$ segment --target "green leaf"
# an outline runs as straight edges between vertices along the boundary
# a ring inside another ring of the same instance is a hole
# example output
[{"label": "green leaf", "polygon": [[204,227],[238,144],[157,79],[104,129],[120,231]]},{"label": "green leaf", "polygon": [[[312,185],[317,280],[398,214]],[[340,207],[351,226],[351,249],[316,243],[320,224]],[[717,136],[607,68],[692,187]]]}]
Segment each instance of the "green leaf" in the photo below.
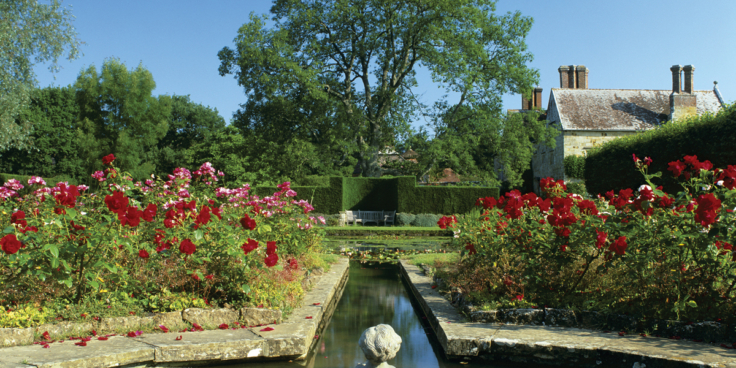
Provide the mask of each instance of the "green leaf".
[{"label": "green leaf", "polygon": [[50,261],[52,269],[53,268],[57,268],[59,265],[59,259],[57,258],[52,258]]},{"label": "green leaf", "polygon": [[13,226],[7,226],[3,231],[3,233],[8,234],[13,233],[15,231],[15,227]]},{"label": "green leaf", "polygon": [[72,286],[72,278],[70,278],[60,281],[69,288],[73,287]]},{"label": "green leaf", "polygon": [[196,230],[194,233],[195,240],[198,241],[202,239],[203,237],[203,232],[200,230]]},{"label": "green leaf", "polygon": [[245,294],[249,294],[251,291],[251,289],[249,285],[243,284],[242,286],[241,284],[241,289]]},{"label": "green leaf", "polygon": [[66,214],[69,218],[73,220],[76,219],[77,215],[77,211],[73,209],[69,208],[70,209],[66,209]]},{"label": "green leaf", "polygon": [[[59,254],[59,250],[57,246],[49,244],[48,247],[48,249],[53,256],[53,257],[58,258]],[[56,267],[55,265],[54,267]]]},{"label": "green leaf", "polygon": [[693,308],[697,308],[697,303],[693,300],[689,300],[688,302],[687,300],[687,305]]}]

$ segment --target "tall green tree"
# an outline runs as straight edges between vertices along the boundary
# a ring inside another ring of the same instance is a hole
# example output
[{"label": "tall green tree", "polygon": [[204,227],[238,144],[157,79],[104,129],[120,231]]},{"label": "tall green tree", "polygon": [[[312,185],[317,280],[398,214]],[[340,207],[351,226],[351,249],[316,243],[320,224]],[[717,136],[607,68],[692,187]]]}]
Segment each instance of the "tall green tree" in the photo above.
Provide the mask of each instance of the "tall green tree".
[{"label": "tall green tree", "polygon": [[271,10],[275,27],[265,29],[265,17],[250,16],[250,20],[241,27],[235,40],[236,49],[224,48],[218,53],[221,62],[220,75],[233,74],[246,91],[247,97],[258,100],[286,96],[294,89],[304,90],[316,100],[336,101],[346,118],[341,122],[348,126],[364,176],[379,176],[381,172],[376,153],[394,140],[396,134],[408,129],[409,119],[421,105],[412,97],[416,85],[415,72],[420,65],[429,69],[434,82],[460,97],[452,103],[443,100],[444,106],[457,107],[467,106],[484,111],[495,111],[503,92],[528,90],[538,80],[538,72],[526,66],[533,56],[526,51],[525,38],[533,20],[518,13],[495,16],[495,2],[487,0],[276,0]]},{"label": "tall green tree", "polygon": [[216,133],[225,128],[225,119],[219,115],[218,110],[191,101],[189,95],[185,96],[174,95],[171,99],[171,112],[168,122],[168,129],[164,137],[157,143],[158,157],[156,171],[161,174],[170,173],[177,167],[186,165],[186,151],[196,144],[210,144]]},{"label": "tall green tree", "polygon": [[35,0],[1,0],[0,5],[0,152],[10,148],[28,148],[33,146],[33,142],[28,138],[34,121],[16,118],[30,103],[31,92],[37,83],[33,67],[34,63],[52,62],[48,69],[53,72],[59,69],[58,60],[68,48],[68,60],[78,59],[81,41],[78,40],[76,31],[72,25],[73,16],[69,10],[61,8],[58,0],[52,0],[50,4],[40,4]]},{"label": "tall green tree", "polygon": [[155,97],[151,94],[155,87],[155,83],[150,72],[141,65],[130,71],[123,63],[116,59],[109,59],[104,62],[102,70],[98,73],[94,65],[81,72],[74,86],[80,111],[78,136],[81,154],[89,171],[101,168],[100,158],[112,152],[117,157],[116,164],[122,169],[130,172],[135,177],[140,179],[151,173],[156,171],[156,145],[167,133],[172,104],[170,96],[163,95]]},{"label": "tall green tree", "polygon": [[30,136],[34,143],[35,148],[31,150],[12,148],[4,152],[0,165],[0,172],[27,175],[38,175],[46,178],[59,175],[63,175],[77,179],[89,177],[89,173],[84,170],[79,152],[78,142],[76,138],[76,123],[79,113],[75,98],[75,92],[70,86],[65,87],[50,87],[33,90],[31,97],[31,101],[28,107],[20,113],[17,119],[21,121],[34,121],[33,130]]}]

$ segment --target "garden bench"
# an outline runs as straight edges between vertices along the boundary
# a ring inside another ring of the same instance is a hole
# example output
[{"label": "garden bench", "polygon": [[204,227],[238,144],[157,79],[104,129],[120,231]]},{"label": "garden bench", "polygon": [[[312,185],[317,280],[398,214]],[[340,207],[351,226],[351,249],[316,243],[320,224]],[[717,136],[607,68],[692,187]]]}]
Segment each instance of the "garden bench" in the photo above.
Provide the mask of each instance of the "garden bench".
[{"label": "garden bench", "polygon": [[349,210],[344,213],[345,219],[344,223],[348,225],[353,224],[361,223],[364,225],[367,223],[374,222],[377,226],[380,222],[384,222],[384,226],[390,221],[393,225],[395,221],[395,211],[349,211]]}]

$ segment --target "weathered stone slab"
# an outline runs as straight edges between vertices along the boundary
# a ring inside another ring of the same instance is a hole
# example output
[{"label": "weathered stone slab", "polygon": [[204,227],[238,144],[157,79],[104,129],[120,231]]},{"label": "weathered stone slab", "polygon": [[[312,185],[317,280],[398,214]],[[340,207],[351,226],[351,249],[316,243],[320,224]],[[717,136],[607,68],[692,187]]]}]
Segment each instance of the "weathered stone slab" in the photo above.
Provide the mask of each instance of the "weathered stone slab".
[{"label": "weathered stone slab", "polygon": [[[155,363],[219,360],[245,359],[264,356],[265,340],[247,329],[237,329],[235,330],[211,330],[199,332],[172,333],[143,335],[140,339],[155,348]],[[177,336],[182,336],[182,340],[176,340]]]},{"label": "weathered stone slab", "polygon": [[52,339],[57,339],[58,336],[71,335],[77,336],[86,335],[91,331],[97,329],[99,325],[97,323],[85,322],[81,323],[77,322],[61,322],[54,324],[45,324],[40,326],[35,329],[37,333],[42,334],[47,331]]},{"label": "weathered stone slab", "polygon": [[577,317],[575,312],[571,310],[565,309],[556,309],[548,308],[544,310],[545,314],[544,319],[544,324],[548,326],[575,327],[579,326],[578,325]]},{"label": "weathered stone slab", "polygon": [[270,324],[277,324],[282,322],[282,311],[278,310],[261,308],[242,308],[240,311],[240,321],[247,326],[254,326]]},{"label": "weathered stone slab", "polygon": [[20,345],[29,344],[33,342],[34,334],[34,328],[0,328],[0,341],[4,347],[7,346],[13,346]]},{"label": "weathered stone slab", "polygon": [[192,323],[196,323],[203,326],[218,326],[222,324],[231,324],[239,320],[239,315],[238,311],[223,308],[219,309],[212,309],[188,308],[183,311],[182,316],[182,320]]},{"label": "weathered stone slab", "polygon": [[140,329],[142,320],[141,321],[141,317],[135,316],[128,317],[110,317],[102,318],[99,325],[99,331],[97,332],[104,333],[130,331],[135,331]]},{"label": "weathered stone slab", "polygon": [[177,311],[178,312],[173,312],[157,313],[153,315],[153,322],[155,326],[164,325],[168,327],[171,327],[179,325],[183,323],[182,313]]},{"label": "weathered stone slab", "polygon": [[266,349],[264,353],[266,357],[286,357],[290,356],[299,357],[307,354],[312,341],[316,332],[316,322],[311,320],[301,322],[276,325],[271,325],[272,331],[259,331],[264,328],[253,328],[249,330],[266,340]]},{"label": "weathered stone slab", "polygon": [[0,357],[0,362],[11,364],[17,364],[22,362],[41,368],[61,367],[90,368],[119,366],[153,361],[154,355],[154,348],[136,339],[116,336],[106,341],[90,340],[85,347],[75,346],[73,341],[66,341],[62,343],[53,343],[47,350],[38,345],[21,346],[2,350]]},{"label": "weathered stone slab", "polygon": [[517,324],[528,324],[541,325],[544,320],[544,311],[539,309],[505,309],[497,311],[500,316],[498,319],[506,323]]}]

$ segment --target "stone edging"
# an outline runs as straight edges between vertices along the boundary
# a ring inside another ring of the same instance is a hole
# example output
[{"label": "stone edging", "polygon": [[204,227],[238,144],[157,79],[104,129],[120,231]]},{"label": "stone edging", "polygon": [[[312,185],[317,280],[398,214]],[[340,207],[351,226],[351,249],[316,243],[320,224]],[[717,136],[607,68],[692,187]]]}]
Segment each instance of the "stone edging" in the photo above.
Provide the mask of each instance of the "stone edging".
[{"label": "stone edging", "polygon": [[[349,258],[342,258],[316,282],[312,290],[306,293],[302,307],[295,309],[289,318],[278,324],[269,325],[270,331],[261,331],[264,327],[243,328],[234,330],[209,330],[197,332],[144,334],[136,338],[113,336],[107,341],[90,340],[85,347],[74,346],[74,341],[51,344],[47,350],[37,345],[8,347],[0,349],[0,368],[10,367],[106,367],[132,365],[143,366],[177,363],[210,365],[241,360],[284,359],[304,359],[316,339],[315,337],[328,322],[341,295],[348,277]],[[232,314],[222,313],[229,323],[238,318],[239,311],[225,310]],[[181,314],[185,318],[194,319],[200,314],[191,309]],[[181,340],[176,340],[177,336],[182,336]]]},{"label": "stone edging", "polygon": [[382,235],[391,236],[405,236],[428,237],[449,237],[453,235],[451,231],[439,229],[435,230],[414,230],[410,229],[396,230],[392,230],[391,228],[373,227],[357,227],[354,229],[334,229],[326,230],[326,236],[378,236]]},{"label": "stone edging", "polygon": [[600,366],[615,367],[700,367],[704,366],[723,367],[736,367],[736,352],[709,344],[650,337],[644,337],[628,335],[620,336],[616,333],[607,333],[577,328],[533,325],[515,325],[500,323],[469,322],[441,295],[431,287],[433,281],[431,277],[425,276],[419,268],[402,259],[400,268],[411,292],[424,312],[447,357],[476,357],[486,360],[507,360],[553,364],[571,364],[577,367],[596,367]]}]

